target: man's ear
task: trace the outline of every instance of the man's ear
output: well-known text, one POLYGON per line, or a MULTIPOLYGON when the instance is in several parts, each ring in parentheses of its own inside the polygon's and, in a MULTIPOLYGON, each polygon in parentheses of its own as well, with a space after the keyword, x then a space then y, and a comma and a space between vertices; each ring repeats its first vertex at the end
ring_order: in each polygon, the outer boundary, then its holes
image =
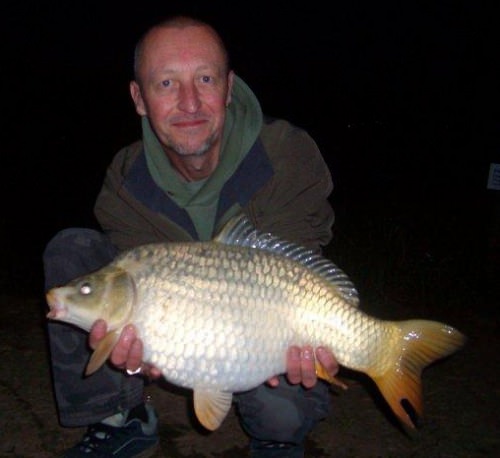
POLYGON ((135 105, 136 111, 140 116, 146 116, 147 114, 146 108, 144 102, 139 84, 135 81, 131 81, 129 87, 131 96, 135 105))
POLYGON ((225 103, 226 107, 231 103, 232 97, 232 91, 234 79, 234 72, 235 71, 231 70, 228 75, 228 90, 225 103))

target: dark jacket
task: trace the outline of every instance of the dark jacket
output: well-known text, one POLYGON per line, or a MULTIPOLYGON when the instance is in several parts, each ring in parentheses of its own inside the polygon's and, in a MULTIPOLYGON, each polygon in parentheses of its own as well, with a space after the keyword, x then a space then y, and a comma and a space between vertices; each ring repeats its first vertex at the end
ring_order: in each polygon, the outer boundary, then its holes
MULTIPOLYGON (((330 241, 334 214, 327 199, 333 188, 330 172, 312 138, 304 131, 283 120, 268 120, 263 123, 260 135, 231 178, 226 182, 221 191, 216 218, 216 232, 226 220, 241 209, 249 216, 257 228, 316 249, 330 241)), ((142 142, 138 141, 118 152, 108 169, 104 183, 95 205, 95 214, 103 229, 120 250, 151 242, 197 240, 197 234, 187 212, 178 206, 153 180, 147 168, 142 142)))

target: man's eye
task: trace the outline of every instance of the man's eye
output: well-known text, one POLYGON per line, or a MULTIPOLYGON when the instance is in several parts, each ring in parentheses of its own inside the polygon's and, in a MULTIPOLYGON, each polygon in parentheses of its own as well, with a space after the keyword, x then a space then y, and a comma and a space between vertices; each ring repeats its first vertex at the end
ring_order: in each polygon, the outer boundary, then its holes
POLYGON ((209 76, 204 76, 200 79, 202 79, 202 82, 207 83, 211 82, 212 80, 213 79, 209 76))
POLYGON ((170 87, 171 85, 171 81, 169 80, 165 80, 161 82, 161 85, 164 87, 170 87))
POLYGON ((88 295, 92 293, 92 288, 91 284, 86 282, 87 283, 83 283, 80 288, 80 293, 83 295, 88 295))

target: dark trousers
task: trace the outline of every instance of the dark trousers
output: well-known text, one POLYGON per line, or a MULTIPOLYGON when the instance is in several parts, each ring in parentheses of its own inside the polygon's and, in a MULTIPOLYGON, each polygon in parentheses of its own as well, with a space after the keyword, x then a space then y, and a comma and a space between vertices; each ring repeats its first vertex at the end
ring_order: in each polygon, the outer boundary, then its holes
MULTIPOLYGON (((135 407, 143 400, 143 380, 139 377, 132 377, 105 365, 89 377, 84 377, 84 370, 90 356, 87 333, 67 324, 54 322, 49 322, 48 329, 51 356, 53 383, 60 421, 63 426, 83 426, 98 422, 104 418, 120 411, 135 407)), ((94 230, 74 228, 61 231, 48 243, 44 253, 45 286, 47 290, 55 286, 60 286, 77 277, 88 273, 109 263, 116 254, 116 250, 104 235, 94 230)))
MULTIPOLYGON (((140 403, 143 395, 143 382, 141 377, 129 376, 106 365, 87 378, 82 375, 90 354, 87 344, 87 333, 66 324, 53 322, 48 325, 51 352, 54 387, 61 425, 66 426, 82 426, 94 423, 123 409, 131 408, 140 403)), ((253 439, 254 446, 258 447, 260 442, 274 441, 295 444, 302 444, 306 435, 318 421, 328 415, 330 408, 330 394, 326 384, 318 382, 314 388, 306 390, 299 385, 289 385, 283 376, 278 388, 271 388, 264 383, 255 389, 235 396, 243 428, 253 439)), ((44 266, 47 289, 58 285, 62 285, 75 278, 103 266, 111 261, 116 254, 116 250, 104 235, 94 230, 74 228, 61 231, 49 243, 44 253, 44 266)))

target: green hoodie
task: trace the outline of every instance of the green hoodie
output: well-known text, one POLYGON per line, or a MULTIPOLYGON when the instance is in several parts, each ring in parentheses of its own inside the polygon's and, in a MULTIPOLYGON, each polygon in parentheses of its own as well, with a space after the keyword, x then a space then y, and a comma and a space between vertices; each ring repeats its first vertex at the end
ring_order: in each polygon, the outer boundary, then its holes
POLYGON ((187 182, 174 170, 150 124, 146 116, 142 118, 142 126, 144 146, 148 169, 157 185, 167 193, 177 204, 188 212, 195 226, 200 240, 209 240, 212 235, 220 192, 224 184, 233 174, 258 137, 262 127, 263 117, 261 107, 256 97, 251 90, 240 78, 235 75, 232 93, 232 101, 226 112, 220 161, 216 169, 212 175, 203 180, 191 182, 187 182))

